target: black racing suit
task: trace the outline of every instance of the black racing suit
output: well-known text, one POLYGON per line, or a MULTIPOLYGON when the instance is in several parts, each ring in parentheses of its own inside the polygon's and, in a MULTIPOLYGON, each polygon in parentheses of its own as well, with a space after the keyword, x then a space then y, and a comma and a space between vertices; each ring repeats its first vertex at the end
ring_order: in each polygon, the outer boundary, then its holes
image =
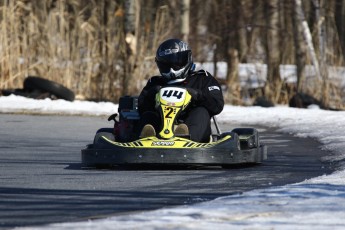
POLYGON ((191 140, 199 142, 208 142, 211 134, 211 125, 210 121, 211 117, 218 114, 223 110, 224 102, 222 91, 218 82, 209 72, 202 70, 191 72, 183 82, 171 84, 164 78, 160 76, 155 76, 151 78, 143 89, 138 100, 138 107, 141 118, 140 124, 138 128, 141 130, 145 124, 152 124, 158 133, 161 126, 161 119, 159 114, 155 107, 155 95, 162 86, 178 86, 185 87, 192 96, 192 102, 186 111, 182 112, 178 118, 178 120, 182 120, 188 127, 190 132, 191 140))

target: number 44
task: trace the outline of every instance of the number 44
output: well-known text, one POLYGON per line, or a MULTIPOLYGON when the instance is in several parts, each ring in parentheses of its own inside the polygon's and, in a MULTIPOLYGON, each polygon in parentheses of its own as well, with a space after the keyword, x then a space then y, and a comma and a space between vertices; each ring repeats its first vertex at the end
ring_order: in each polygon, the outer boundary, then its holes
POLYGON ((173 90, 168 90, 164 91, 162 95, 163 97, 167 97, 168 98, 172 96, 178 98, 176 99, 181 99, 181 98, 183 95, 183 91, 173 90))

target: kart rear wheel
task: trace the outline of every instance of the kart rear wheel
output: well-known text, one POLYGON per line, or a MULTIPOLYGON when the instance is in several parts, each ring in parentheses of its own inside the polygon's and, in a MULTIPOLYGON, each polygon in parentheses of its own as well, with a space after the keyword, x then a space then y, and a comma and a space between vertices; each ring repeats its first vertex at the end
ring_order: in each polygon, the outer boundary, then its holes
MULTIPOLYGON (((222 138, 227 135, 231 135, 233 139, 234 145, 234 147, 238 149, 239 151, 240 149, 240 142, 238 134, 234 132, 225 132, 220 135, 220 138, 222 138)), ((234 167, 234 165, 232 164, 224 164, 220 166, 225 169, 230 169, 234 167)))
POLYGON ((99 128, 101 129, 97 130, 96 134, 102 132, 110 133, 113 134, 114 129, 112 128, 99 128))
POLYGON ((239 151, 240 149, 240 142, 239 135, 235 132, 230 131, 232 132, 227 132, 220 134, 219 139, 221 139, 226 136, 229 135, 232 137, 234 144, 235 142, 234 146, 236 149, 236 146, 239 151))
POLYGON ((103 138, 104 137, 112 141, 115 141, 115 137, 112 133, 108 132, 97 132, 94 138, 93 146, 94 144, 94 146, 101 145, 102 143, 102 141, 101 141, 103 138))

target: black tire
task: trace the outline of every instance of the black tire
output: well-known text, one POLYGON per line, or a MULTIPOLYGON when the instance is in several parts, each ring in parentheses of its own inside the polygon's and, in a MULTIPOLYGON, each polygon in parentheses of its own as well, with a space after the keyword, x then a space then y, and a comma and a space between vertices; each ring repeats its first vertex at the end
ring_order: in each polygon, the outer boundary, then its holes
POLYGON ((3 89, 5 90, 1 90, 1 94, 4 96, 7 96, 14 95, 27 97, 28 95, 28 93, 21 89, 3 89))
POLYGON ((112 133, 106 132, 97 132, 94 138, 93 146, 96 148, 98 147, 102 147, 102 146, 104 142, 103 138, 102 140, 102 136, 103 136, 112 141, 115 141, 115 137, 112 133))
POLYGON ((35 90, 27 91, 23 89, 6 89, 1 91, 2 95, 5 96, 13 95, 25 97, 37 99, 42 99, 48 96, 50 95, 45 95, 50 93, 43 93, 39 90, 35 90))
POLYGON ((110 133, 113 134, 114 128, 99 128, 101 129, 97 130, 96 134, 102 132, 110 133))
POLYGON ((52 94, 56 96, 58 98, 63 99, 69 101, 74 101, 75 95, 72 91, 60 84, 56 83, 56 82, 45 79, 39 77, 29 76, 24 81, 24 90, 30 91, 39 90, 43 92, 47 92, 52 94))
POLYGON ((221 134, 220 133, 219 139, 221 139, 226 136, 228 135, 232 136, 233 140, 233 146, 231 147, 236 148, 239 150, 240 150, 240 142, 238 134, 235 132, 225 132, 221 134))

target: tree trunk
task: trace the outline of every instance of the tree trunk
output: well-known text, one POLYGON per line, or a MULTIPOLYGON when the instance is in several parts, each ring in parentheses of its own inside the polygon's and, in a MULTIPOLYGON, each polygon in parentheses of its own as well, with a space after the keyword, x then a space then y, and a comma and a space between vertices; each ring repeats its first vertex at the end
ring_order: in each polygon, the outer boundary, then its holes
POLYGON ((190 32, 189 25, 190 7, 190 0, 183 0, 182 3, 181 23, 181 30, 180 32, 182 36, 182 39, 186 42, 188 42, 189 30, 190 32))
POLYGON ((259 58, 261 62, 261 57, 257 57, 257 51, 259 40, 261 43, 261 35, 263 30, 262 27, 256 25, 263 24, 262 19, 264 14, 263 11, 263 2, 261 1, 255 1, 250 7, 250 12, 253 12, 250 19, 250 23, 247 27, 248 33, 247 37, 248 49, 247 56, 246 58, 247 62, 258 62, 259 58))
POLYGON ((135 87, 134 75, 137 57, 138 53, 137 52, 137 45, 138 39, 140 35, 139 27, 140 17, 140 1, 138 0, 130 1, 132 0, 125 0, 125 32, 126 53, 124 56, 125 70, 123 82, 123 95, 132 94, 135 87))
POLYGON ((326 61, 325 39, 326 41, 325 35, 326 37, 325 30, 325 2, 322 0, 313 0, 313 3, 315 7, 316 11, 315 13, 316 17, 317 29, 318 35, 319 51, 319 55, 320 73, 322 78, 321 101, 324 105, 328 105, 329 103, 329 98, 328 91, 329 93, 328 71, 328 66, 326 61))
POLYGON ((267 66, 267 78, 264 91, 266 97, 271 100, 275 103, 278 102, 280 94, 281 87, 280 68, 279 70, 280 60, 280 55, 279 38, 280 38, 278 29, 279 21, 279 7, 278 9, 279 0, 266 0, 266 7, 267 13, 266 11, 267 19, 266 17, 267 33, 266 44, 267 66))
MULTIPOLYGON (((236 36, 234 36, 237 41, 238 57, 241 63, 242 62, 246 62, 246 58, 248 50, 247 33, 247 28, 245 24, 244 14, 245 8, 245 6, 244 1, 232 1, 232 7, 234 10, 233 14, 235 18, 232 19, 232 23, 234 23, 236 27, 236 36)), ((232 42, 231 40, 230 43, 232 42)))
POLYGON ((238 77, 239 69, 239 57, 238 52, 235 48, 230 48, 228 51, 228 56, 227 67, 228 65, 226 80, 227 91, 226 98, 226 102, 229 103, 236 105, 240 105, 241 103, 241 90, 239 81, 238 77))
POLYGON ((295 4, 297 13, 297 18, 302 27, 303 36, 305 40, 309 53, 310 56, 312 60, 312 62, 314 66, 315 74, 317 78, 317 80, 321 81, 321 75, 320 71, 319 62, 317 58, 312 40, 311 32, 310 31, 307 21, 306 21, 302 7, 302 5, 301 0, 295 0, 295 4))
MULTIPOLYGON (((302 83, 305 77, 304 71, 305 67, 306 51, 306 46, 304 42, 303 43, 302 30, 300 23, 298 23, 296 7, 293 7, 292 13, 293 29, 293 35, 295 47, 295 57, 297 81, 297 89, 296 87, 297 92, 301 92, 302 90, 302 83)), ((292 5, 295 6, 295 4, 292 5)))
POLYGON ((339 39, 341 44, 342 52, 344 60, 345 60, 345 0, 336 0, 336 11, 335 16, 339 39))

